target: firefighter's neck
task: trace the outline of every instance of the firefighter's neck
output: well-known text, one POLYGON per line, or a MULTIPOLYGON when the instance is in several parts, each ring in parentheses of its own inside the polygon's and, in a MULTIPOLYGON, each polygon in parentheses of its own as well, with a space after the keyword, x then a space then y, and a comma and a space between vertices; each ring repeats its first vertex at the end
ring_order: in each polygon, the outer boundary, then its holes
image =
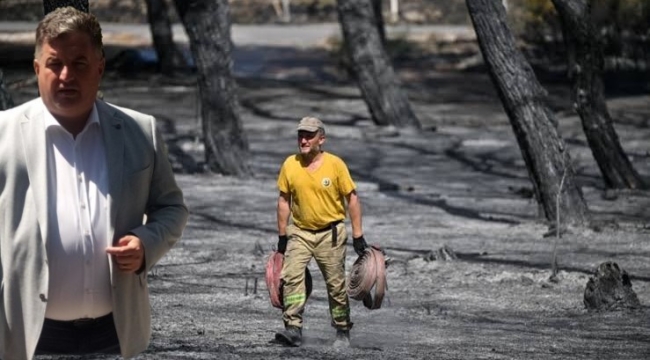
POLYGON ((322 157, 323 151, 321 150, 316 150, 318 151, 313 151, 306 153, 301 154, 302 163, 306 166, 316 164, 322 157))

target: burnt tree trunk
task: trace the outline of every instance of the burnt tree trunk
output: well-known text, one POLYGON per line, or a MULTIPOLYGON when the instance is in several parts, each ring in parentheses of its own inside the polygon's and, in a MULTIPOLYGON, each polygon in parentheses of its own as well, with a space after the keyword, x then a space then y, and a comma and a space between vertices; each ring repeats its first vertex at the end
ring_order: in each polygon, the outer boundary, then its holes
POLYGON ((552 0, 561 20, 563 33, 568 52, 568 73, 573 85, 574 106, 581 119, 584 132, 593 155, 599 167, 607 188, 626 188, 637 189, 646 187, 642 179, 629 160, 622 147, 616 132, 604 98, 604 87, 602 77, 604 69, 604 58, 599 38, 591 18, 591 13, 588 1, 582 0, 552 0))
POLYGON ((576 182, 570 156, 557 130, 557 121, 546 103, 547 93, 538 82, 530 65, 516 47, 514 37, 506 22, 506 14, 502 3, 491 0, 466 0, 467 5, 488 70, 509 119, 523 156, 538 201, 546 219, 555 224, 558 209, 563 223, 579 226, 588 222, 588 210, 581 191, 576 182), (565 177, 562 189, 560 186, 564 173, 565 177), (559 206, 555 206, 558 199, 559 206))
POLYGON ((385 47, 386 43, 386 35, 385 24, 383 16, 382 5, 382 0, 372 0, 373 11, 374 11, 376 22, 377 29, 380 37, 381 42, 385 47))
POLYGON ((166 75, 173 75, 176 68, 185 66, 185 61, 180 51, 173 41, 173 33, 166 0, 146 0, 147 14, 149 24, 152 37, 152 42, 157 55, 158 60, 157 71, 166 75))
POLYGON ((339 19, 344 37, 346 49, 352 64, 352 69, 370 113, 375 124, 382 126, 392 125, 402 128, 408 127, 421 128, 420 122, 416 117, 396 75, 381 40, 377 25, 377 21, 373 7, 372 0, 337 0, 337 7, 339 19))
POLYGON ((43 0, 44 15, 46 15, 57 8, 62 7, 71 6, 81 11, 88 13, 89 11, 89 0, 43 0))
POLYGON ((14 107, 14 103, 12 98, 10 94, 7 90, 5 86, 4 79, 4 75, 2 70, 0 68, 0 111, 9 109, 10 108, 14 107))
POLYGON ((252 174, 248 162, 249 148, 239 116, 235 82, 233 74, 231 27, 228 0, 175 0, 176 8, 189 38, 191 51, 197 67, 200 102, 206 162, 210 170, 225 175, 247 177, 252 174))

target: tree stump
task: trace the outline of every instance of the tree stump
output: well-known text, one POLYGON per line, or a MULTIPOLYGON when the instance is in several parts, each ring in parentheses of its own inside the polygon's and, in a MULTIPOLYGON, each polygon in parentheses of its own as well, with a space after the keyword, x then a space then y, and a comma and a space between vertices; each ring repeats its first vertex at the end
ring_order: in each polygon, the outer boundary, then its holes
POLYGON ((431 251, 423 257, 425 261, 429 262, 430 261, 453 261, 457 259, 457 255, 449 246, 445 245, 437 250, 433 250, 431 251))
POLYGON ((640 308, 640 303, 636 294, 633 290, 629 276, 626 271, 619 267, 617 263, 611 261, 607 261, 599 265, 595 272, 594 276, 590 277, 585 289, 583 302, 589 311, 609 311, 631 309, 636 309, 640 308))

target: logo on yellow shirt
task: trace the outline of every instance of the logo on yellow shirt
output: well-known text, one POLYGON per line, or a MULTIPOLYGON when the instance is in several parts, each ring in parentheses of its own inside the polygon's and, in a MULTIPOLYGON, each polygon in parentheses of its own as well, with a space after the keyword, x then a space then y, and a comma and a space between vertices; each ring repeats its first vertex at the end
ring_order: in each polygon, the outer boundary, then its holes
POLYGON ((322 186, 326 188, 331 186, 331 180, 328 178, 323 178, 321 182, 322 186))

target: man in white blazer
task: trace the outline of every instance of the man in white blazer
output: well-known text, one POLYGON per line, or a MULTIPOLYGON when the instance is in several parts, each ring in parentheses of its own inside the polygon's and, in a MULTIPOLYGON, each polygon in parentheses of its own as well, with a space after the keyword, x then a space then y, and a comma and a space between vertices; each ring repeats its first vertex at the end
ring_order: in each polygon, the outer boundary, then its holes
POLYGON ((153 117, 106 103, 96 98, 105 63, 100 27, 95 17, 69 7, 56 10, 45 17, 37 28, 34 67, 41 97, 0 114, 0 359, 9 360, 31 359, 35 353, 87 354, 100 352, 119 353, 127 359, 146 349, 151 336, 149 295, 146 274, 180 238, 188 216, 182 193, 175 181, 164 143, 153 117))

